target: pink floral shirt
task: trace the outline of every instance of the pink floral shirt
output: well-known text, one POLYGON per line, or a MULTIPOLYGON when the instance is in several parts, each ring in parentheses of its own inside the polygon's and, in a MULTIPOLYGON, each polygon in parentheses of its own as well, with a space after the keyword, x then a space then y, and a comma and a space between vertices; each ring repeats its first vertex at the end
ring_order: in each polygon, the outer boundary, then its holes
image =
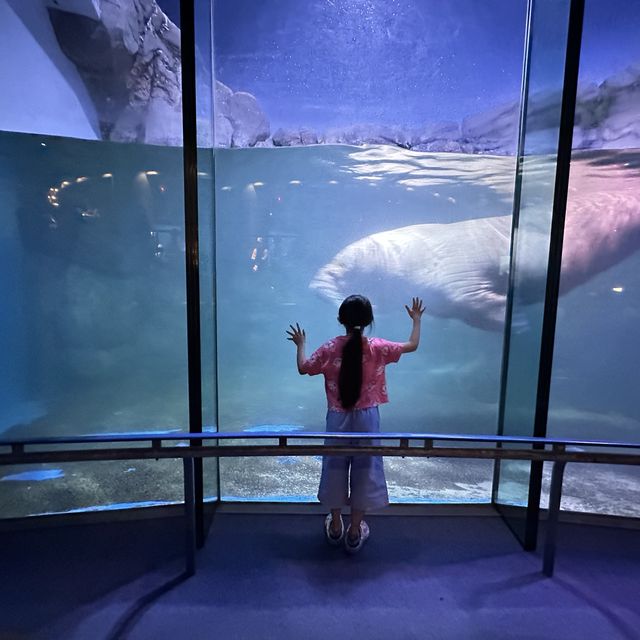
MULTIPOLYGON (((354 408, 361 409, 372 407, 388 402, 385 374, 385 365, 399 361, 402 351, 402 343, 393 342, 378 338, 363 338, 363 377, 360 397, 354 408)), ((325 388, 329 410, 345 412, 340 402, 339 397, 338 381, 343 348, 349 336, 344 335, 333 338, 318 348, 303 364, 301 372, 310 375, 324 374, 325 380, 325 388)))

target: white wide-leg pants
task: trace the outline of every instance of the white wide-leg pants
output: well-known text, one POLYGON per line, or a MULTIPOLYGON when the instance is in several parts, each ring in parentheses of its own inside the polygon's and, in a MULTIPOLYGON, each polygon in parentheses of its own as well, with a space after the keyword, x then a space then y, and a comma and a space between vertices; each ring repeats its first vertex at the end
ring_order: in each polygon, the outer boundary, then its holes
MULTIPOLYGON (((352 509, 368 511, 388 505, 388 495, 382 456, 323 456, 322 472, 318 494, 319 501, 330 509, 337 509, 349 504, 352 509)), ((357 409, 346 412, 327 411, 326 430, 330 432, 379 432, 380 426, 378 406, 364 409, 357 409)), ((341 440, 326 438, 325 444, 365 446, 371 444, 378 445, 380 440, 341 440)))

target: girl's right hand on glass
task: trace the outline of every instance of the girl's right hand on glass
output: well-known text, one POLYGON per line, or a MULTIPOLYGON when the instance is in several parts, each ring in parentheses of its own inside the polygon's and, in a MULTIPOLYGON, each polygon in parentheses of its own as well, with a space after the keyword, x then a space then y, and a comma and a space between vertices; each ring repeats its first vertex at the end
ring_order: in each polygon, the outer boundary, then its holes
POLYGON ((285 332, 290 336, 286 339, 293 341, 297 346, 303 345, 306 339, 306 334, 304 330, 300 328, 298 323, 296 323, 295 327, 292 325, 290 325, 290 329, 285 332))
POLYGON ((412 305, 410 309, 406 304, 405 307, 406 311, 412 319, 420 319, 425 310, 423 306, 423 301, 415 296, 412 300, 412 305))

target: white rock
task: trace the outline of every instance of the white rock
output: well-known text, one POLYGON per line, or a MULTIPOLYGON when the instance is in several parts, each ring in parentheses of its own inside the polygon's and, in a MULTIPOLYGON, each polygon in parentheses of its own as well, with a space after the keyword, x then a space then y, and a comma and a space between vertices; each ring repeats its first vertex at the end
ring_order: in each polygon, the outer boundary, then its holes
POLYGON ((232 147, 249 147, 254 146, 259 141, 266 140, 269 136, 270 130, 268 121, 258 102, 254 96, 245 92, 236 92, 229 99, 229 113, 228 118, 233 127, 232 147))
POLYGON ((226 85, 221 82, 216 80, 215 85, 215 110, 226 117, 229 111, 229 102, 234 92, 226 85))
POLYGON ((304 128, 300 130, 300 141, 302 145, 313 145, 318 144, 319 141, 317 133, 310 129, 304 128))
POLYGON ((427 123, 412 135, 412 146, 429 143, 435 140, 456 140, 460 138, 461 132, 459 123, 453 122, 439 122, 435 123, 427 123))
POLYGON ((181 146, 182 142, 182 117, 180 105, 173 105, 164 100, 153 100, 149 104, 146 110, 144 121, 144 142, 148 144, 155 144, 165 146, 181 146))
POLYGON ((299 132, 291 129, 278 128, 272 137, 273 145, 277 147, 283 147, 296 146, 301 144, 301 137, 299 132))
POLYGON ((216 113, 215 118, 215 146, 218 147, 228 148, 232 146, 233 130, 233 126, 227 117, 226 117, 220 113, 216 113))
MULTIPOLYGON (((119 1, 87 0, 0 0, 0 24, 4 25, 0 48, 5 91, 0 96, 0 125, 1 129, 93 138, 99 133, 113 140, 169 145, 182 144, 180 32, 153 0, 119 1), (56 21, 68 28, 59 28, 59 37, 70 41, 58 44, 46 8, 58 10, 56 21), (105 75, 101 88, 96 90, 96 76, 105 75), (97 23, 103 39, 93 39, 97 23), (12 65, 18 51, 22 64, 12 65), (39 80, 35 86, 28 79, 36 74, 39 80), (77 42, 86 42, 87 51, 78 48, 77 42), (62 52, 63 48, 73 60, 75 68, 62 52)), ((518 133, 520 105, 515 101, 466 118, 461 122, 430 122, 416 129, 372 123, 359 123, 331 129, 322 135, 310 128, 278 129, 270 139, 270 123, 255 96, 201 76, 198 80, 213 100, 214 127, 205 120, 212 117, 211 99, 198 115, 198 144, 224 147, 285 146, 330 143, 358 145, 387 144, 416 150, 506 154, 514 154, 518 133)), ((640 63, 632 65, 597 85, 593 83, 579 87, 573 148, 617 148, 640 147, 640 63)), ((529 142, 542 151, 552 143, 557 123, 557 92, 532 95, 528 107, 529 142)))

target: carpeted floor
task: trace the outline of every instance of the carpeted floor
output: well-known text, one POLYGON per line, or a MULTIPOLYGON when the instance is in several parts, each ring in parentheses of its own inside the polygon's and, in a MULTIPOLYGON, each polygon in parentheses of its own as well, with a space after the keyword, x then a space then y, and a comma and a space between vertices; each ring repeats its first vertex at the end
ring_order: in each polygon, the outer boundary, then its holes
POLYGON ((561 525, 555 578, 542 577, 540 553, 525 553, 498 517, 380 516, 370 517, 371 537, 361 554, 352 558, 325 543, 322 536, 322 515, 216 514, 204 549, 198 553, 198 574, 182 580, 183 525, 179 518, 85 525, 0 533, 2 560, 0 639, 26 638, 71 640, 138 639, 345 639, 548 639, 612 640, 640 638, 640 531, 569 524, 561 525))

